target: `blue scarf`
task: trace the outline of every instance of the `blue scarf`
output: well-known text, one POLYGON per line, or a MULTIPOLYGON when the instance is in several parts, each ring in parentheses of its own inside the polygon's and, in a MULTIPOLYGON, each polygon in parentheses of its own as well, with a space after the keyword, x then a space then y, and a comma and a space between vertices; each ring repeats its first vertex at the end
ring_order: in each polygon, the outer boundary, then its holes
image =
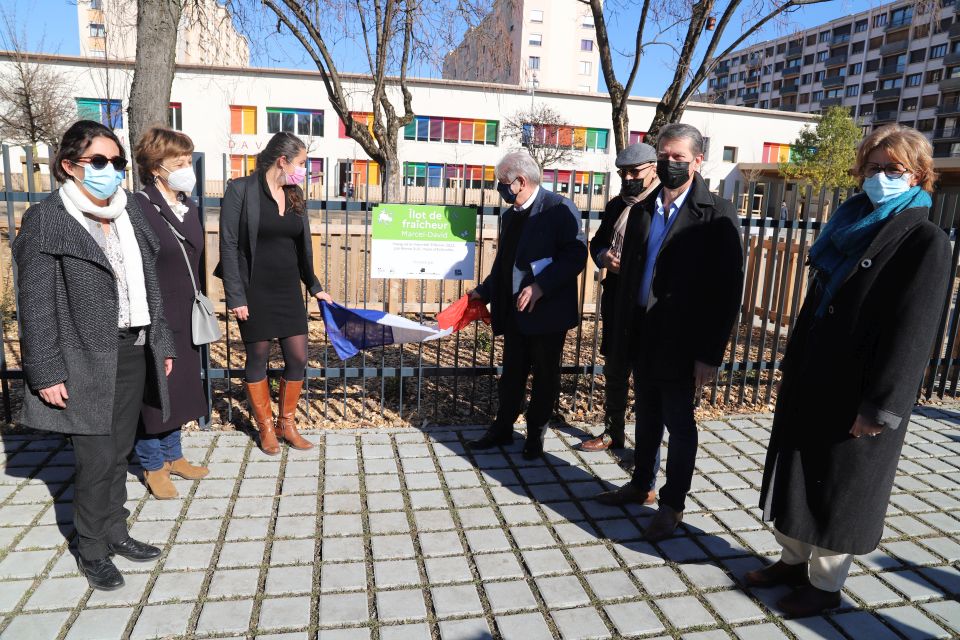
POLYGON ((823 229, 819 237, 810 250, 809 257, 818 284, 824 291, 815 316, 822 317, 828 308, 831 300, 876 236, 884 222, 908 208, 932 207, 932 197, 918 185, 908 191, 874 208, 868 197, 863 193, 853 196, 840 205, 823 229))

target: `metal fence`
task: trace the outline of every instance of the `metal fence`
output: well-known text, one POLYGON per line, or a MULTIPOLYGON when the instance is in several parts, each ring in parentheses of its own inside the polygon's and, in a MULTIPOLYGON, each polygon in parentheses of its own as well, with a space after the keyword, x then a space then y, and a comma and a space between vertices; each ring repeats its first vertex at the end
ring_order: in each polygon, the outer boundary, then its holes
MULTIPOLYGON (((341 363, 325 338, 315 307, 305 298, 311 317, 311 343, 305 388, 307 419, 320 424, 475 423, 491 420, 496 408, 495 381, 502 347, 487 327, 479 324, 433 343, 389 346, 367 351, 341 363)), ((828 216, 849 193, 810 190, 774 181, 720 183, 717 191, 730 197, 740 210, 746 277, 739 319, 716 381, 702 392, 701 403, 731 408, 768 406, 774 401, 781 361, 806 288, 806 255, 828 216)), ((313 232, 315 269, 325 289, 346 306, 382 309, 428 323, 437 311, 463 295, 474 283, 458 281, 386 280, 370 278, 371 222, 374 202, 331 195, 328 185, 308 185, 307 193, 324 195, 307 203, 313 232)), ((219 195, 205 194, 206 168, 204 154, 194 154, 199 193, 194 195, 207 232, 203 286, 218 306, 225 331, 223 340, 202 349, 202 373, 213 422, 238 422, 237 414, 247 415, 242 399, 243 349, 236 325, 225 312, 220 282, 211 275, 217 260, 219 195)), ((7 214, 0 227, 9 242, 0 248, 0 326, 3 339, 0 362, 3 419, 12 422, 23 392, 15 303, 16 275, 9 252, 24 209, 50 194, 37 189, 33 172, 14 180, 9 147, 3 146, 3 202, 7 214)), ((603 401, 603 368, 599 348, 599 273, 589 261, 579 281, 580 325, 568 335, 562 363, 563 386, 557 412, 567 419, 592 420, 601 417, 603 401)), ((920 391, 926 396, 957 395, 960 375, 960 314, 956 281, 942 307, 928 310, 941 318, 936 345, 920 391)), ((435 201, 477 207, 476 274, 479 279, 489 271, 499 231, 500 202, 492 189, 449 188, 446 184, 432 197, 422 188, 423 198, 410 197, 417 187, 403 190, 405 202, 435 201)), ((930 217, 954 239, 953 273, 960 258, 960 243, 955 242, 960 221, 958 195, 937 194, 930 217)), ((592 188, 581 205, 583 230, 589 238, 595 233, 606 194, 595 194, 592 188)), ((31 150, 26 148, 26 167, 34 165, 31 150)))

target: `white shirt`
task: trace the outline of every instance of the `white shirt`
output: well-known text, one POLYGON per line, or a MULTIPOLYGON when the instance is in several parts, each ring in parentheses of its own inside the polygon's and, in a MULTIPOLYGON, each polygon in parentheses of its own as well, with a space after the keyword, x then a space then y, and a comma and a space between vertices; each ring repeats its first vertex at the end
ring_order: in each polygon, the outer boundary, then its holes
POLYGON ((523 205, 514 205, 514 209, 518 211, 523 211, 529 209, 533 204, 538 194, 540 189, 540 185, 537 185, 532 193, 529 198, 525 201, 523 205))

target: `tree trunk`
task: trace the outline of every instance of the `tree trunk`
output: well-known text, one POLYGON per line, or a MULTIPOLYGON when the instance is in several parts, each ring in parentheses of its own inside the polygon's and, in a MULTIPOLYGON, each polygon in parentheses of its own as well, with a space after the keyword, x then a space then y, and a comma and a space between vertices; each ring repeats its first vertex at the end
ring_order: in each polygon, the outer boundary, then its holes
MULTIPOLYGON (((135 148, 140 136, 151 126, 169 126, 169 105, 176 60, 177 33, 183 7, 182 0, 137 0, 137 26, 136 55, 128 109, 129 130, 131 150, 135 148)), ((141 187, 139 177, 135 172, 134 181, 136 190, 141 187)))
POLYGON ((626 102, 621 99, 622 91, 618 95, 614 95, 615 92, 611 90, 610 93, 612 108, 612 117, 613 135, 616 152, 619 153, 629 145, 629 122, 628 111, 626 102))

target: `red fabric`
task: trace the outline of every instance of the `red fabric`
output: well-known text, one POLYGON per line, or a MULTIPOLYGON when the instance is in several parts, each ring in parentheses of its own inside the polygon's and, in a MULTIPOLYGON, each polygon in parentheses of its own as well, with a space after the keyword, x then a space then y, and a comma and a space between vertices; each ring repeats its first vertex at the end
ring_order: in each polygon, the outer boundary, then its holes
POLYGON ((437 315, 438 326, 443 330, 453 327, 456 332, 460 330, 477 320, 481 320, 488 326, 491 322, 491 317, 485 303, 481 300, 471 300, 469 295, 465 295, 437 315))

